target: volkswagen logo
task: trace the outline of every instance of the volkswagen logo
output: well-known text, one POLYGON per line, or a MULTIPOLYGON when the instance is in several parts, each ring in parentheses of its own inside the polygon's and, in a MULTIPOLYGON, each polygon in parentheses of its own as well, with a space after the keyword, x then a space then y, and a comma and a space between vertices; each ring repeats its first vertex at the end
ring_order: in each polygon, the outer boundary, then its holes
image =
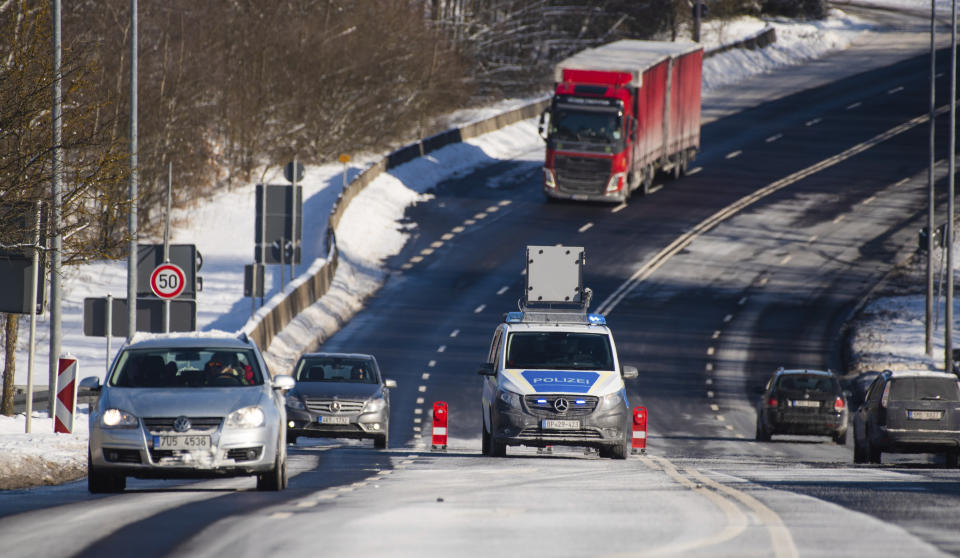
POLYGON ((174 430, 178 432, 186 432, 190 430, 192 426, 191 422, 186 416, 181 416, 176 418, 173 424, 174 430))
POLYGON ((340 402, 335 400, 330 404, 330 408, 332 412, 336 413, 340 412, 342 407, 340 402))
POLYGON ((569 407, 569 403, 566 399, 561 397, 556 399, 553 404, 555 410, 559 413, 565 413, 569 407))

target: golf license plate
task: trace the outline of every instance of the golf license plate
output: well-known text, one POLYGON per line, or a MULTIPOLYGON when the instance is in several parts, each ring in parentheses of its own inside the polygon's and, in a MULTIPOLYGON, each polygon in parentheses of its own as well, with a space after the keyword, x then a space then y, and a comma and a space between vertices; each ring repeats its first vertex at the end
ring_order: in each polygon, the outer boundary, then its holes
POLYGON ((544 419, 542 425, 543 429, 556 430, 580 430, 580 421, 574 420, 544 419))
POLYGON ((209 449, 211 446, 211 436, 183 435, 171 435, 169 436, 153 436, 153 448, 157 450, 190 450, 209 449))
POLYGON ((325 424, 349 424, 350 422, 349 417, 345 416, 318 416, 318 422, 325 424))
POLYGON ((820 401, 812 400, 791 400, 791 406, 795 407, 812 408, 818 408, 822 405, 820 401))
POLYGON ((942 411, 909 410, 908 409, 907 413, 908 419, 919 420, 940 420, 942 416, 942 411))

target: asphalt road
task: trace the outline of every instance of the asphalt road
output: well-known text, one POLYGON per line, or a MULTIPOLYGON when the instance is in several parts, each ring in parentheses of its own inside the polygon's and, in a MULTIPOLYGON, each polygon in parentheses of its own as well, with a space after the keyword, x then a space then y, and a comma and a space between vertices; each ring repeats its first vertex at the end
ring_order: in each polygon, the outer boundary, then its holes
MULTIPOLYGON (((881 466, 852 466, 852 448, 818 438, 779 437, 765 444, 753 441, 756 388, 780 365, 843 369, 843 324, 864 296, 914 244, 926 204, 926 123, 928 58, 903 54, 923 47, 921 34, 896 32, 819 62, 815 76, 805 69, 759 77, 707 99, 698 172, 678 181, 659 179, 662 189, 625 207, 545 202, 539 192, 541 148, 439 184, 433 199, 408 210, 415 234, 402 253, 387 263, 394 274, 365 310, 318 350, 375 353, 386 375, 400 383, 392 395, 391 451, 377 452, 366 443, 327 444, 304 441, 291 450, 291 488, 280 494, 256 493, 252 478, 188 483, 130 480, 127 495, 93 497, 82 483, 4 493, 0 500, 0 536, 6 556, 194 555, 467 555, 664 555, 743 556, 960 554, 960 522, 952 512, 960 503, 960 471, 943 469, 935 456, 885 456, 881 466), (650 410, 650 453, 621 462, 566 448, 547 455, 511 447, 505 460, 480 457, 480 380, 475 373, 502 313, 514 309, 522 287, 523 248, 531 244, 583 245, 587 251, 586 279, 615 334, 622 361, 639 366, 641 377, 628 385, 630 402, 650 410), (438 399, 449 403, 451 440, 446 453, 429 451, 429 406, 438 399), (723 210, 758 191, 768 194, 728 215, 723 210), (725 217, 715 226, 699 233, 698 224, 716 215, 725 217), (675 251, 663 251, 683 234, 690 240, 675 251), (643 277, 624 292, 620 286, 638 274, 643 277)), ((937 119, 938 145, 945 146, 945 115, 937 119)))

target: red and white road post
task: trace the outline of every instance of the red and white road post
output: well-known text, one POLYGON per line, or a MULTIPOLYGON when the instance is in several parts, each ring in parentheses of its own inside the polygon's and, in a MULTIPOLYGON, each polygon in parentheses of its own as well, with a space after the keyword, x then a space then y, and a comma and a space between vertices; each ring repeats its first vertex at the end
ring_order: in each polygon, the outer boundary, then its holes
POLYGON ((437 450, 446 450, 447 446, 448 406, 444 401, 436 401, 433 406, 432 433, 432 449, 437 450))
POLYGON ((645 454, 647 434, 647 411, 645 407, 633 407, 632 436, 632 454, 645 454))
POLYGON ((74 421, 77 397, 78 359, 72 355, 66 354, 59 358, 58 375, 58 391, 56 395, 54 432, 59 433, 72 433, 74 426, 74 421))

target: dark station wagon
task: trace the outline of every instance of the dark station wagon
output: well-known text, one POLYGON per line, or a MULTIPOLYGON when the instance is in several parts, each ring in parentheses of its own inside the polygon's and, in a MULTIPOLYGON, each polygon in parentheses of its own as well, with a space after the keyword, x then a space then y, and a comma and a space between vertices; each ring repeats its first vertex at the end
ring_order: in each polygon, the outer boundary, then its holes
POLYGON ((846 444, 848 417, 846 397, 837 378, 832 372, 806 369, 786 370, 780 367, 767 383, 758 406, 756 436, 757 441, 769 441, 774 434, 830 435, 837 444, 846 444))

